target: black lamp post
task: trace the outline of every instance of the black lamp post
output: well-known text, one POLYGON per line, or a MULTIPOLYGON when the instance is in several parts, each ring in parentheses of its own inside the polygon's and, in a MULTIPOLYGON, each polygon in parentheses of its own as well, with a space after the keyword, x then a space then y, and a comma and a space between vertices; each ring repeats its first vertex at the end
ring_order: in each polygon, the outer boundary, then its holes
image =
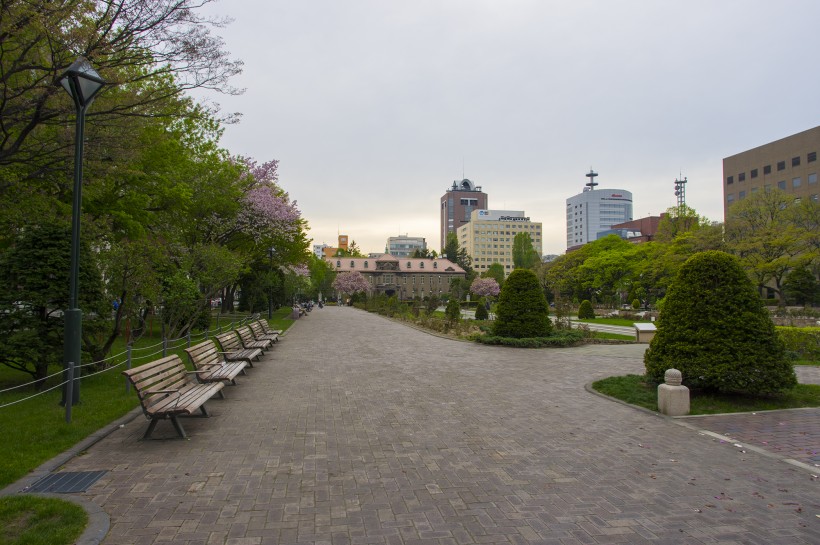
MULTIPOLYGON (((75 153, 72 219, 69 306, 64 315, 65 340, 64 345, 64 363, 67 374, 69 363, 79 366, 81 362, 81 346, 82 312, 78 304, 79 254, 80 234, 82 166, 85 112, 105 83, 85 58, 80 57, 58 78, 57 83, 66 89, 73 99, 76 110, 75 153)), ((71 405, 79 403, 79 372, 77 372, 72 391, 71 405)), ((63 404, 70 403, 67 399, 68 384, 63 389, 63 404)))

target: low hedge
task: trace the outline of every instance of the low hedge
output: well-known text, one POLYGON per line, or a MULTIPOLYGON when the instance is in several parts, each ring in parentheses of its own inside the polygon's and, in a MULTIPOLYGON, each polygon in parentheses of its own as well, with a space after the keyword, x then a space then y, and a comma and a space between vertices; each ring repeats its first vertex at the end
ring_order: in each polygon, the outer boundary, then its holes
POLYGON ((575 331, 561 331, 547 337, 514 338, 489 335, 479 335, 474 338, 475 341, 483 344, 507 346, 511 347, 526 348, 567 347, 574 346, 583 342, 584 338, 583 332, 575 331))
POLYGON ((796 355, 798 359, 812 360, 816 361, 820 360, 820 328, 814 327, 776 327, 777 332, 784 343, 787 351, 796 355))

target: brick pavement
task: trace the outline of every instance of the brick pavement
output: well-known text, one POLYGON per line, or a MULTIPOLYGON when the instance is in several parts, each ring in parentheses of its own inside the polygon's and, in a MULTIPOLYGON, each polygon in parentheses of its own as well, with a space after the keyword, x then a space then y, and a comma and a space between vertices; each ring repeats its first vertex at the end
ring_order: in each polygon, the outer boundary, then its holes
POLYGON ((519 350, 477 345, 439 338, 355 309, 326 307, 297 322, 282 342, 219 400, 209 402, 210 419, 185 419, 189 441, 176 440, 170 423, 160 423, 154 435, 168 440, 138 441, 148 424, 140 417, 68 463, 63 470, 109 470, 85 495, 111 515, 111 529, 104 544, 164 543, 252 545, 272 544, 565 544, 799 544, 820 543, 820 485, 810 471, 737 447, 667 419, 587 393, 583 385, 600 377, 642 371, 642 345, 598 346, 550 350, 519 350))

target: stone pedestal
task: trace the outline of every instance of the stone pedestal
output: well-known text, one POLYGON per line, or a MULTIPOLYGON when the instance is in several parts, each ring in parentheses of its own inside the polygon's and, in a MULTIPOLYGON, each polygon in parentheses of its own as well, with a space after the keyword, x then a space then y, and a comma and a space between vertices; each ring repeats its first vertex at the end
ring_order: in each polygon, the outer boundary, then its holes
POLYGON ((658 385, 658 408, 661 413, 670 416, 681 416, 689 414, 690 410, 690 402, 689 389, 681 385, 682 381, 682 375, 680 371, 675 369, 670 369, 665 372, 664 380, 665 384, 658 385))

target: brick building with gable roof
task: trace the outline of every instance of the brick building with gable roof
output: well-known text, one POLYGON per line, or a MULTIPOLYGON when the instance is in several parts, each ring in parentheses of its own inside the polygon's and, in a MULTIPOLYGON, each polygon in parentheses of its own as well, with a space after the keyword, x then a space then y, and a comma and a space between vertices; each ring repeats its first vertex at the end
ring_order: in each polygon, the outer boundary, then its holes
POLYGON ((384 254, 376 258, 333 257, 324 259, 339 273, 357 271, 367 279, 371 286, 367 296, 383 293, 388 296, 396 296, 401 300, 411 300, 417 297, 423 298, 432 295, 441 296, 449 293, 450 281, 455 278, 465 279, 466 271, 446 258, 431 259, 427 258, 398 258, 389 254, 384 254))

